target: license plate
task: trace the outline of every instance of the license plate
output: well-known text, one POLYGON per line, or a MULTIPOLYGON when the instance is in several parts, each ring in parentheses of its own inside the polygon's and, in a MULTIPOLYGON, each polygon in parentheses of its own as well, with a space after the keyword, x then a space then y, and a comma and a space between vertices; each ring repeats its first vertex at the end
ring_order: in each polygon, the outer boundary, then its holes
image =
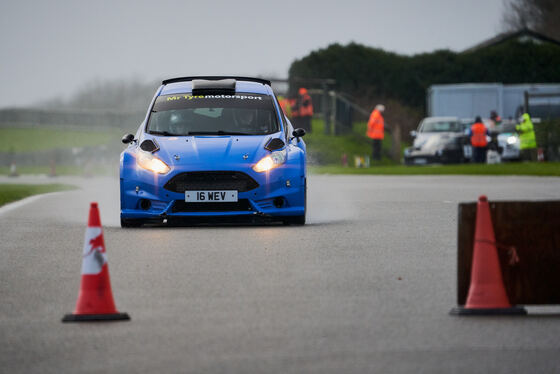
POLYGON ((427 159, 423 158, 415 158, 414 161, 415 164, 422 164, 422 165, 427 163, 427 159))
POLYGON ((215 202, 238 202, 238 190, 224 190, 222 191, 185 191, 185 202, 208 202, 210 203, 215 202))

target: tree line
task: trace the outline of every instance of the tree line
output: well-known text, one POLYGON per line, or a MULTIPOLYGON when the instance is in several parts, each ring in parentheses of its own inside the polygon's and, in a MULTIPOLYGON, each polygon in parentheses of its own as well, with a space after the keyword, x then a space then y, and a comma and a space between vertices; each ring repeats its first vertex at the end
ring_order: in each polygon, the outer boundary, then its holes
POLYGON ((410 56, 402 55, 354 43, 345 45, 333 44, 326 48, 317 50, 302 58, 293 62, 289 70, 290 79, 303 79, 332 78, 336 80, 335 88, 352 95, 362 102, 366 102, 372 98, 397 101, 416 110, 424 111, 426 90, 431 85, 438 84, 480 82, 512 84, 519 83, 543 83, 560 82, 560 46, 550 43, 519 42, 515 39, 504 43, 468 52, 459 53, 448 50, 442 50, 410 56))

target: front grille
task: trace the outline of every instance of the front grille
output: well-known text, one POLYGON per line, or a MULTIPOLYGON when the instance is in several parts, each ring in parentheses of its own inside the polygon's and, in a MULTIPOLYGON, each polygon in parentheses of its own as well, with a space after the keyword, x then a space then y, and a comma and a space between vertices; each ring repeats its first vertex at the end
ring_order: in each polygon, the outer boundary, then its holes
POLYGON ((172 213, 183 212, 215 212, 238 211, 251 211, 252 207, 247 199, 241 199, 237 202, 225 202, 203 203, 198 203, 181 201, 179 200, 175 202, 172 208, 172 213))
POLYGON ((188 190, 236 190, 239 192, 245 192, 257 188, 259 185, 255 180, 245 173, 232 171, 210 171, 206 172, 187 172, 176 175, 165 184, 164 188, 170 191, 182 193, 188 190))

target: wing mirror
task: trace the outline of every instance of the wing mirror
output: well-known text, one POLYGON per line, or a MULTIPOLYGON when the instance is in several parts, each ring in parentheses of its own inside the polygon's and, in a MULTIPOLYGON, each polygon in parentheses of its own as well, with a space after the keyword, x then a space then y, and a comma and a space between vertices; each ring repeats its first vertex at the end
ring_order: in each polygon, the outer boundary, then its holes
POLYGON ((412 137, 416 137, 418 135, 417 131, 414 130, 410 132, 410 136, 412 137))
POLYGON ((297 138, 303 137, 306 133, 304 129, 300 128, 296 128, 292 133, 293 136, 297 138))
POLYGON ((133 140, 134 142, 134 135, 132 134, 125 134, 122 139, 122 143, 127 144, 132 142, 133 140))

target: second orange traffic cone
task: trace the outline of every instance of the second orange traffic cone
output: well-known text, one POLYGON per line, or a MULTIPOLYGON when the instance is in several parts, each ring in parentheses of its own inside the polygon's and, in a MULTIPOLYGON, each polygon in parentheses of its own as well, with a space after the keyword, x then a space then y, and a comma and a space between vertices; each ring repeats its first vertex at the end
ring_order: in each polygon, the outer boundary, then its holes
POLYGON ((489 206, 487 197, 483 195, 479 197, 477 208, 476 223, 470 285, 467 300, 465 306, 452 309, 450 314, 471 315, 512 314, 526 314, 526 309, 519 307, 513 307, 510 303, 505 289, 498 257, 493 227, 491 219, 489 206))
POLYGON ((67 322, 92 321, 129 320, 129 315, 125 313, 119 313, 116 309, 113 298, 109 275, 108 265, 102 229, 99 215, 99 211, 97 203, 91 203, 87 230, 86 230, 82 264, 82 276, 79 294, 74 313, 65 315, 62 321, 67 322))

